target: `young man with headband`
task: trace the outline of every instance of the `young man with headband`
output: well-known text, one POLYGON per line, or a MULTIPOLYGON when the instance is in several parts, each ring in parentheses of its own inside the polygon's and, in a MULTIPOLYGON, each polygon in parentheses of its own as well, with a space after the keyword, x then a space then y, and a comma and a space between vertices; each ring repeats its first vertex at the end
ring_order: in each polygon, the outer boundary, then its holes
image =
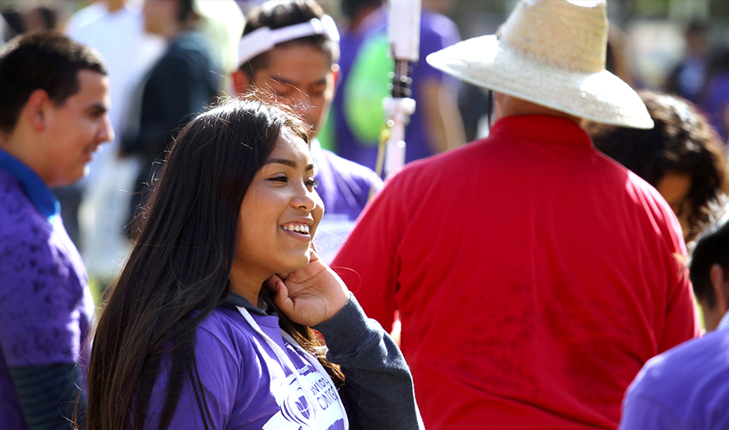
POLYGON ((316 136, 322 125, 334 95, 338 75, 339 37, 334 21, 312 0, 295 0, 280 2, 268 2, 248 13, 244 33, 239 46, 239 68, 231 75, 236 94, 244 94, 254 89, 270 92, 280 101, 290 105, 312 128, 310 134, 312 156, 316 165, 316 178, 319 183, 317 190, 325 205, 326 213, 319 230, 318 250, 325 256, 331 255, 348 232, 367 202, 371 188, 380 189, 382 180, 370 169, 340 157, 330 151, 321 148, 316 136))

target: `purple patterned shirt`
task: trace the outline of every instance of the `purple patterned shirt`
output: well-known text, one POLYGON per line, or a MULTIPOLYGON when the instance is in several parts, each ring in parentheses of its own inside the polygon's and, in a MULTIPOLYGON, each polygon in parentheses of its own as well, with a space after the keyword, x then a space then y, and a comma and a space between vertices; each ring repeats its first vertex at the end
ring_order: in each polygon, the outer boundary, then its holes
POLYGON ((0 428, 24 428, 25 424, 8 368, 15 367, 79 362, 93 311, 93 302, 87 286, 87 275, 80 255, 68 236, 58 213, 59 205, 42 179, 28 167, 4 151, 0 150, 0 428))

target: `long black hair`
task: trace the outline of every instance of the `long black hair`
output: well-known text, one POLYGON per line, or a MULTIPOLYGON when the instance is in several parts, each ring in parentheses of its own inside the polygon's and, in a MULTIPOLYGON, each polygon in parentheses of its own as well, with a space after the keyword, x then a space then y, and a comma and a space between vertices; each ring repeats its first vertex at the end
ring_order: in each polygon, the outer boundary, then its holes
MULTIPOLYGON (((196 328, 203 319, 220 304, 229 292, 228 280, 235 254, 238 223, 242 201, 254 177, 271 153, 282 130, 287 129, 307 141, 306 126, 285 110, 254 99, 226 103, 194 118, 180 133, 167 155, 159 183, 151 195, 149 205, 136 219, 141 225, 136 245, 109 298, 95 331, 88 375, 89 397, 87 429, 143 429, 153 387, 159 375, 162 358, 170 359, 165 401, 159 419, 159 429, 169 427, 184 385, 191 382, 206 428, 210 418, 197 371, 194 352, 196 328)), ((281 326, 303 346, 316 354, 337 382, 341 383, 343 378, 336 367, 325 362, 310 329, 294 324, 281 314, 281 326)))

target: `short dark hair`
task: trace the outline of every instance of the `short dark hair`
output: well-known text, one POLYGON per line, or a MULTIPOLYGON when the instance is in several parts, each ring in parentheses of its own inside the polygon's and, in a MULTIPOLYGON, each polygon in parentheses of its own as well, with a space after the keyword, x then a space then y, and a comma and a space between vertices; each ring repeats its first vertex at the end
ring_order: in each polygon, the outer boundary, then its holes
POLYGON ((689 212, 687 218, 691 231, 686 233, 687 241, 693 240, 709 220, 711 212, 710 204, 729 190, 729 175, 720 139, 709 123, 693 104, 677 96, 641 90, 640 94, 655 124, 654 129, 642 130, 592 123, 586 125, 587 130, 599 150, 619 162, 655 187, 667 173, 686 174, 692 179, 687 198, 689 212))
POLYGON ((61 105, 71 96, 81 90, 77 71, 87 69, 107 76, 107 70, 98 56, 93 50, 55 31, 28 32, 9 41, 0 52, 0 131, 10 133, 14 129, 21 111, 34 91, 40 89, 44 90, 55 105, 61 105))
POLYGON ((689 275, 696 297, 707 305, 711 310, 716 304, 716 298, 710 276, 711 267, 715 264, 719 264, 725 271, 729 268, 729 217, 723 215, 719 221, 706 228, 697 240, 691 255, 689 266, 689 275))
MULTIPOLYGON (((266 3, 257 8, 252 9, 246 16, 246 24, 243 32, 243 36, 265 26, 271 29, 277 29, 307 22, 314 18, 320 19, 324 14, 322 8, 314 0, 299 0, 277 1, 273 0, 266 3)), ((296 43, 302 43, 314 46, 321 49, 329 58, 331 65, 339 60, 339 44, 322 35, 313 35, 281 43, 275 46, 285 46, 296 43)), ((268 50, 241 64, 239 68, 252 82, 257 69, 268 67, 268 50)))

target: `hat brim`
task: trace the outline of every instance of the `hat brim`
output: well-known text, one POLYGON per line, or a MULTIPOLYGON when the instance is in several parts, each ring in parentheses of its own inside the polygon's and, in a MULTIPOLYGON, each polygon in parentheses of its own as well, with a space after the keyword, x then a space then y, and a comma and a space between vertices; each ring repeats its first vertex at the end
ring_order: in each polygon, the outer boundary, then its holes
POLYGON ((468 39, 428 55, 426 60, 431 66, 466 82, 506 94, 582 118, 606 124, 642 129, 653 129, 653 122, 644 104, 637 93, 623 81, 608 71, 594 73, 573 71, 527 57, 501 44, 494 34, 468 39))

